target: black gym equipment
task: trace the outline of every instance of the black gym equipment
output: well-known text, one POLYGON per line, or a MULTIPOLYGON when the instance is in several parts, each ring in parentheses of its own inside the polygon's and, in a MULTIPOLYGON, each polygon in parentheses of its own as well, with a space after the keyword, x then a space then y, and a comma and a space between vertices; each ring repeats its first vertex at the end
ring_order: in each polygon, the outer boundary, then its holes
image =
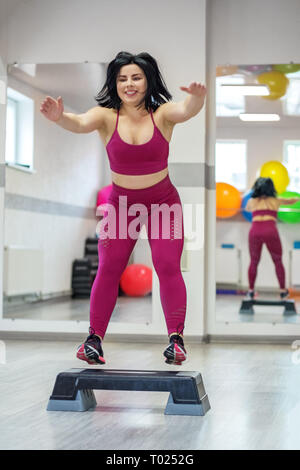
POLYGON ((84 252, 84 257, 80 259, 74 259, 72 267, 72 298, 89 298, 94 279, 97 273, 98 265, 98 238, 87 237, 85 241, 84 252))
MULTIPOLYGON (((72 298, 90 298, 91 289, 97 273, 98 267, 98 239, 96 238, 89 237, 85 239, 84 256, 85 257, 74 260, 72 266, 72 298)), ((119 288, 118 296, 122 296, 123 292, 120 286, 119 288)))
POLYGON ((297 312, 295 306, 295 301, 293 300, 264 300, 244 299, 246 300, 242 300, 242 302, 239 313, 242 314, 253 314, 255 313, 253 307, 254 305, 273 306, 284 306, 284 310, 283 315, 286 316, 297 315, 297 312))
POLYGON ((170 392, 169 398, 165 410, 165 414, 170 415, 191 415, 204 416, 206 412, 210 409, 210 404, 204 386, 200 372, 153 371, 89 369, 77 369, 73 368, 57 375, 52 394, 49 399, 47 411, 85 411, 97 405, 93 390, 97 389, 104 390, 149 391, 170 392))

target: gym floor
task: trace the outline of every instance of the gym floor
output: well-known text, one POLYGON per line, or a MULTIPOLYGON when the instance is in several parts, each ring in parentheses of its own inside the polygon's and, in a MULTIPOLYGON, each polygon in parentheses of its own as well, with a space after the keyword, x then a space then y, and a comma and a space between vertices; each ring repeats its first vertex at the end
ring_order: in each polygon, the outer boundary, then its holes
MULTIPOLYGON (((196 370, 201 372, 211 408, 205 416, 166 416, 164 412, 169 393, 157 392, 118 392, 96 390, 97 407, 93 410, 82 412, 47 412, 46 407, 58 373, 71 368, 85 368, 85 364, 74 357, 78 342, 5 340, 6 360, 0 366, 0 449, 65 449, 146 450, 245 449, 300 449, 299 429, 300 413, 300 359, 290 345, 226 344, 211 343, 207 344, 186 344, 189 356, 183 370, 196 370)), ((163 363, 162 351, 166 344, 104 342, 103 346, 107 363, 102 367, 111 369, 178 370, 178 368, 163 363)))
MULTIPOLYGON (((253 305, 254 314, 240 314, 239 312, 243 299, 246 297, 242 295, 224 295, 218 294, 216 297, 216 322, 241 322, 282 324, 282 323, 286 324, 291 323, 296 324, 300 324, 300 296, 289 299, 289 301, 294 301, 295 309, 297 314, 293 315, 283 315, 284 310, 284 306, 267 306, 253 305)), ((262 300, 279 301, 279 296, 273 293, 260 293, 256 300, 262 300)))

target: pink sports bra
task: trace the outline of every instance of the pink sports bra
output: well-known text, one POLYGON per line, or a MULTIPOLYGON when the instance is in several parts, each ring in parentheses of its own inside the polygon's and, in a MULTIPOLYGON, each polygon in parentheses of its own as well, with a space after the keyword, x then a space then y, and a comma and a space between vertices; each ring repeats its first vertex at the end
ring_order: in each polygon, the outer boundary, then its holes
POLYGON ((256 210, 252 212, 252 217, 263 215, 269 215, 273 217, 277 218, 277 211, 275 210, 266 209, 262 209, 260 210, 256 210))
POLYGON ((119 109, 117 115, 116 127, 112 136, 106 147, 111 170, 120 174, 133 175, 141 175, 155 173, 167 168, 169 152, 169 144, 155 124, 151 110, 150 112, 154 127, 153 135, 150 141, 140 145, 131 144, 127 143, 121 139, 117 129, 119 117, 119 109))

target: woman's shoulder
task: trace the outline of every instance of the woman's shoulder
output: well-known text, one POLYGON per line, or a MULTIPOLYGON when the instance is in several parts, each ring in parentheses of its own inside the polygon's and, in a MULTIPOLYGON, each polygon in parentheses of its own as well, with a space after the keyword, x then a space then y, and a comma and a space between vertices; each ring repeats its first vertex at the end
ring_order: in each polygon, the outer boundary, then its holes
POLYGON ((279 203, 276 197, 267 196, 269 197, 265 197, 253 198, 251 199, 252 203, 251 206, 255 209, 264 209, 277 210, 279 205, 279 203))
POLYGON ((104 107, 98 106, 99 109, 100 107, 99 113, 101 113, 102 114, 105 125, 105 127, 110 127, 111 124, 114 123, 117 117, 118 111, 117 109, 113 108, 104 107))
POLYGON ((268 199, 270 202, 270 204, 274 205, 277 209, 280 204, 280 202, 277 197, 269 197, 268 199))
POLYGON ((168 119, 170 111, 172 112, 173 107, 178 105, 177 104, 171 101, 160 104, 154 111, 153 109, 153 115, 156 122, 158 126, 159 127, 163 129, 168 129, 169 132, 172 131, 176 124, 176 122, 174 122, 168 119))

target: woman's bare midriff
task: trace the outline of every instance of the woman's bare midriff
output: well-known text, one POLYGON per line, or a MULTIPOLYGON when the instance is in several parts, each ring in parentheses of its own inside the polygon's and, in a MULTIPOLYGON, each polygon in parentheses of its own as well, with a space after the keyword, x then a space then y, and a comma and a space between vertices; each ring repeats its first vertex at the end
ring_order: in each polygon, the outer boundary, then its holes
POLYGON ((257 221, 259 221, 272 220, 276 222, 277 221, 274 217, 266 215, 267 216, 257 216, 252 219, 252 222, 257 221))
POLYGON ((163 170, 152 174, 144 175, 124 175, 116 173, 111 170, 112 180, 116 185, 129 189, 141 189, 149 187, 154 185, 158 183, 165 178, 168 174, 168 167, 163 170))

